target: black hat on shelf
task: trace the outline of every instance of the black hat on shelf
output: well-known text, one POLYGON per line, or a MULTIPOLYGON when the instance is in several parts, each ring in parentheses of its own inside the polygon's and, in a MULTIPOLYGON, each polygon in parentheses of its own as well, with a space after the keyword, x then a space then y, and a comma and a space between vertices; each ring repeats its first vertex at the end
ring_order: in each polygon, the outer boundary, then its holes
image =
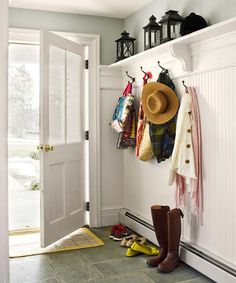
POLYGON ((199 15, 197 15, 194 13, 190 13, 190 15, 185 18, 184 19, 181 24, 180 31, 181 36, 183 36, 189 34, 193 32, 201 29, 207 27, 207 23, 205 19, 199 15))

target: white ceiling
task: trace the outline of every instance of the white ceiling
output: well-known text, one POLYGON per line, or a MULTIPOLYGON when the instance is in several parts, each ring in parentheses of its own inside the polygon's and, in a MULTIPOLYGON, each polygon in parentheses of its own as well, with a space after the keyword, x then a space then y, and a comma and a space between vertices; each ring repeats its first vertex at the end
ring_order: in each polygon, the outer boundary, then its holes
POLYGON ((125 18, 134 12, 138 10, 148 3, 153 0, 9 0, 10 4, 10 7, 15 7, 20 8, 40 10, 62 12, 79 14, 90 15, 102 16, 120 18, 125 18))

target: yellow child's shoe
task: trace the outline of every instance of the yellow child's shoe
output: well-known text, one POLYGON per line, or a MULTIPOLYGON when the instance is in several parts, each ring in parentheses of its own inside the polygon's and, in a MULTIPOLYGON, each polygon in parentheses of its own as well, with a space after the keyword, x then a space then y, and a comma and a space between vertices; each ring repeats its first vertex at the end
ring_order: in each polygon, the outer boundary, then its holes
POLYGON ((128 257, 132 257, 137 255, 141 253, 142 252, 132 250, 131 248, 127 248, 126 255, 128 257))
POLYGON ((134 242, 131 247, 132 250, 134 251, 143 253, 147 255, 157 255, 159 254, 159 250, 155 247, 139 243, 140 242, 134 242))

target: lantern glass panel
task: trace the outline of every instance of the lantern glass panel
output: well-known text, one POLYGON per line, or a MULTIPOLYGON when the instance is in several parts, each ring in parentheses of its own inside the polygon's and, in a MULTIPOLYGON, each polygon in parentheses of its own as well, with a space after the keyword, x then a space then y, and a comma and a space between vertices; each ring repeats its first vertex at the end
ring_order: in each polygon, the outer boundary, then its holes
POLYGON ((157 45, 156 42, 156 31, 155 30, 151 30, 151 47, 153 47, 157 45))
POLYGON ((149 30, 145 30, 144 37, 145 35, 144 41, 145 39, 145 50, 149 48, 149 30))
POLYGON ((117 53, 118 58, 120 58, 122 54, 122 43, 120 42, 119 41, 117 47, 118 55, 117 53))
POLYGON ((160 44, 160 30, 152 30, 151 33, 151 47, 154 47, 160 44))
POLYGON ((181 23, 179 22, 175 22, 171 21, 170 24, 170 38, 173 39, 180 37, 180 27, 181 23))
POLYGON ((123 54, 125 58, 128 57, 132 56, 132 43, 128 41, 124 41, 123 44, 123 54))
POLYGON ((166 22, 162 23, 162 27, 161 25, 162 31, 162 40, 165 39, 169 38, 168 37, 168 22, 166 22))

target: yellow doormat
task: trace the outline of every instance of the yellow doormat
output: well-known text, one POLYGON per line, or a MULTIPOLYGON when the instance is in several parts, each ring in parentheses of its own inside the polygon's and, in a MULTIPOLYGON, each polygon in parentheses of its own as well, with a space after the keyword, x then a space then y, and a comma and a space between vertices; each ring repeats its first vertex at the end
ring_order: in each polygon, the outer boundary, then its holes
POLYGON ((60 252, 64 251, 80 249, 87 248, 102 246, 104 245, 103 241, 101 240, 87 228, 80 228, 62 239, 49 246, 45 248, 40 248, 40 233, 31 233, 10 235, 9 240, 10 247, 9 251, 10 255, 10 258, 27 256, 41 254, 60 252))

